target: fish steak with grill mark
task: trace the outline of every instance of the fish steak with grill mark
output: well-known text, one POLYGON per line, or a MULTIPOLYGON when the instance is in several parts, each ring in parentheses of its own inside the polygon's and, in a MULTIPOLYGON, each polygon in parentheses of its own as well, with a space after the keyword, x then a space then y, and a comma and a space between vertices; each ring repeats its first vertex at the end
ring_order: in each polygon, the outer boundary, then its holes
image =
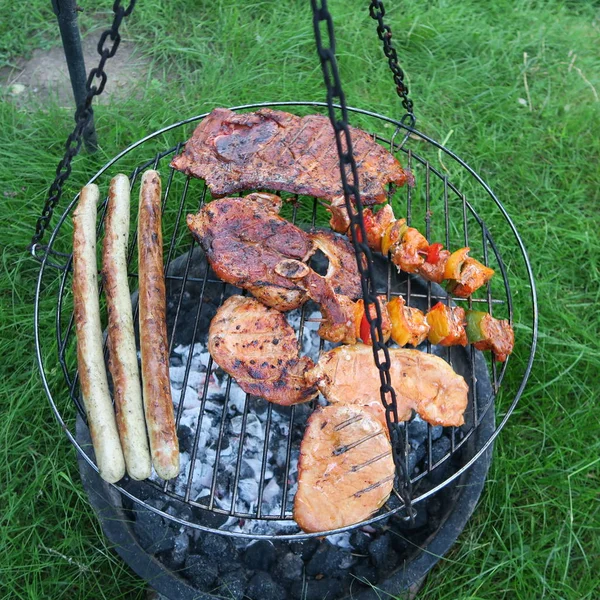
MULTIPOLYGON (((411 349, 389 348, 391 382, 396 394, 399 421, 410 420, 413 409, 426 421, 433 425, 460 426, 464 424, 464 412, 468 403, 468 386, 463 377, 456 373, 448 363, 434 355, 411 349)), ((341 346, 322 354, 315 368, 306 373, 307 383, 316 385, 329 402, 339 404, 360 404, 381 412, 381 419, 385 421, 384 408, 380 401, 380 375, 374 362, 372 347, 360 344, 352 346, 341 346)))
POLYGON ((293 514, 296 522, 305 532, 319 532, 349 526, 367 519, 384 504, 392 490, 395 474, 395 470, 387 428, 382 422, 361 406, 349 405, 329 405, 314 412, 309 419, 300 449, 298 489, 295 497, 293 514))

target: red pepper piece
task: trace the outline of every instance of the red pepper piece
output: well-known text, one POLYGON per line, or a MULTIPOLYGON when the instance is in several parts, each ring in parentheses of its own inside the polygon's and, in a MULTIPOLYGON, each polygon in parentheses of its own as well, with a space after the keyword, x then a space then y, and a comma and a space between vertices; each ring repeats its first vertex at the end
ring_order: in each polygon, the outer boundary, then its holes
POLYGON ((429 246, 427 253, 426 262, 433 264, 437 264, 440 258, 440 252, 443 248, 443 244, 439 243, 434 243, 429 246))
POLYGON ((360 325, 360 335, 361 339, 365 344, 369 344, 371 339, 370 325, 364 312, 362 318, 360 325))

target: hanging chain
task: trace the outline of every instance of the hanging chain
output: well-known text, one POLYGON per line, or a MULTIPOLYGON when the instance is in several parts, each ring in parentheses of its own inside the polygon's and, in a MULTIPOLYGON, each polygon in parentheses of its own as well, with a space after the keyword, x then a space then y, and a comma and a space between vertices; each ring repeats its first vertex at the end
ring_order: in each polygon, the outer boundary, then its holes
POLYGON ((379 372, 381 385, 380 393, 391 440, 394 463, 397 471, 401 476, 401 488, 399 492, 409 514, 411 514, 411 499, 410 480, 406 471, 405 460, 406 453, 399 441, 399 435, 396 393, 392 385, 390 373, 391 362, 389 351, 385 344, 382 328, 382 313, 375 289, 375 280, 371 250, 366 243, 367 238, 363 216, 363 207, 360 195, 357 167, 353 152, 346 101, 341 85, 335 54, 335 42, 333 22, 325 0, 311 0, 314 30, 326 88, 329 117, 335 133, 345 203, 351 222, 352 240, 359 270, 364 301, 365 316, 369 324, 375 363, 379 372), (326 24, 329 46, 324 46, 320 27, 321 21, 326 24), (336 112, 335 101, 339 104, 341 115, 339 119, 336 112), (375 317, 371 313, 371 306, 375 306, 375 317))
POLYGON ((410 127, 414 127, 416 120, 413 110, 413 102, 408 96, 409 90, 404 80, 405 75, 401 67, 399 66, 397 53, 391 42, 392 34, 390 26, 384 23, 385 9, 382 0, 371 0, 369 11, 371 17, 378 22, 377 31, 379 37, 383 44, 384 53, 388 61, 389 66, 392 72, 397 93, 402 101, 402 105, 406 112, 401 121, 410 127))
POLYGON ((36 228, 29 247, 31 254, 37 259, 36 250, 43 237, 51 219, 54 210, 61 198, 64 184, 72 172, 71 162, 81 149, 83 134, 93 117, 92 100, 103 92, 107 81, 107 75, 103 69, 107 60, 115 55, 121 40, 119 29, 123 19, 131 14, 137 0, 130 0, 126 8, 121 5, 121 0, 116 0, 113 5, 114 18, 111 27, 102 33, 97 48, 99 54, 101 58, 97 67, 91 69, 86 82, 87 95, 82 105, 78 106, 75 115, 76 124, 66 141, 64 155, 58 165, 55 178, 49 189, 48 196, 41 214, 36 223, 36 228), (106 44, 110 37, 111 44, 106 44))

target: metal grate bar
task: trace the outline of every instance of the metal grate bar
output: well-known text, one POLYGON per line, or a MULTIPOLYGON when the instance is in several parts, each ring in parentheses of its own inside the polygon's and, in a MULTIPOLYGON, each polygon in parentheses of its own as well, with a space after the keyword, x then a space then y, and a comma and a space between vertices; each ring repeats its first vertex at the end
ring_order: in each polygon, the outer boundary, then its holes
MULTIPOLYGON (((477 390, 475 385, 469 385, 469 395, 472 401, 471 403, 472 409, 474 427, 477 427, 479 423, 477 397, 477 390)), ((465 247, 469 247, 468 225, 466 196, 461 193, 464 236, 465 247)), ((468 349, 471 369, 471 373, 475 374, 475 349, 471 344, 468 349)), ((470 296, 468 299, 468 305, 469 309, 472 309, 472 300, 470 296)))
MULTIPOLYGON (((185 492, 186 501, 190 497, 193 474, 197 457, 197 450, 199 435, 202 429, 202 425, 205 414, 205 409, 211 370, 212 370, 213 360, 212 356, 209 356, 206 373, 208 374, 204 381, 201 403, 197 424, 197 427, 192 455, 190 459, 190 467, 188 479, 185 492)), ((197 322, 195 324, 196 328, 204 301, 204 289, 202 292, 196 315, 197 322)), ((231 385, 231 378, 229 378, 227 385, 224 403, 226 406, 229 399, 229 393, 231 385)), ((188 361, 191 365, 191 359, 193 351, 193 341, 197 329, 195 329, 194 336, 190 345, 190 352, 188 355, 188 361)), ((219 305, 222 303, 226 286, 223 282, 219 305)), ((205 272, 208 273, 208 264, 205 272)), ((214 488, 211 493, 214 495, 214 488)), ((213 466, 216 470, 217 465, 213 466)))
POLYGON ((268 451, 270 435, 271 418, 273 405, 268 402, 267 411, 267 416, 265 424, 264 442, 260 478, 258 484, 259 484, 257 506, 257 517, 261 519, 262 513, 262 506, 264 491, 265 475, 268 459, 268 451))
MULTIPOLYGON (((211 486, 211 492, 209 502, 209 510, 213 509, 215 500, 217 487, 217 480, 219 469, 222 445, 224 438, 224 434, 229 401, 230 399, 230 394, 232 379, 229 378, 226 390, 225 398, 223 402, 223 407, 221 415, 221 420, 214 462, 211 486)), ((210 370, 206 372, 210 374, 210 370)))
POLYGON ((287 475, 289 472, 291 458, 292 440, 293 427, 296 409, 296 407, 292 405, 290 413, 289 426, 286 447, 286 456, 284 472, 285 475, 283 479, 282 504, 280 514, 280 518, 284 518, 286 514, 289 479, 287 475))
POLYGON ((242 417, 242 421, 239 439, 239 445, 232 494, 232 499, 230 511, 230 514, 234 514, 238 491, 238 487, 241 469, 242 459, 243 458, 244 438, 246 430, 248 413, 249 407, 250 395, 246 394, 243 413, 242 417))

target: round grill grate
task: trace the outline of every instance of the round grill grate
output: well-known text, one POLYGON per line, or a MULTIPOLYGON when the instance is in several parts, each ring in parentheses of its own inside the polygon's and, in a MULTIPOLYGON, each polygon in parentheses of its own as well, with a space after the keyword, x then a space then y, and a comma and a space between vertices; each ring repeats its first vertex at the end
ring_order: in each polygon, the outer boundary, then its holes
MULTIPOLYGON (((174 481, 151 480, 139 485, 125 480, 115 487, 136 502, 182 524, 227 535, 289 539, 314 536, 300 532, 293 521, 291 509, 297 473, 297 452, 310 406, 278 407, 246 395, 240 399, 236 382, 218 370, 205 350, 207 326, 217 307, 231 294, 241 292, 217 279, 207 266, 202 252, 186 229, 185 214, 198 211, 211 197, 203 182, 185 177, 168 166, 190 132, 185 126, 202 120, 204 114, 167 127, 140 140, 112 159, 91 179, 105 192, 111 177, 120 171, 129 174, 135 197, 139 176, 147 167, 160 170, 163 180, 163 208, 169 333, 172 369, 182 373, 174 389, 177 424, 190 440, 180 476, 174 481), (159 487, 180 509, 167 514, 145 502, 147 486, 159 487), (243 470, 253 463, 256 487, 253 501, 244 486, 243 470), (217 514, 223 529, 206 517, 217 514), (205 436, 208 427, 217 432, 212 440, 205 436)), ((530 264, 522 241, 507 212, 485 182, 467 164, 434 140, 394 119, 359 109, 350 109, 354 125, 372 133, 375 140, 389 148, 415 175, 416 187, 389 191, 394 213, 422 231, 430 242, 439 241, 451 249, 469 245, 471 254, 497 271, 491 282, 467 300, 452 297, 439 286, 396 271, 383 256, 376 259, 378 294, 403 295, 409 305, 427 311, 438 301, 476 308, 517 323, 515 352, 504 364, 470 347, 438 348, 426 342, 420 350, 440 354, 469 383, 469 403, 462 428, 445 428, 446 450, 439 453, 439 428, 421 425, 420 450, 404 453, 413 488, 413 506, 461 476, 492 443, 514 409, 525 388, 534 357, 537 335, 537 302, 530 264), (473 447, 474 433, 491 412, 495 413, 496 429, 473 447)), ((57 257, 69 256, 72 230, 69 217, 77 201, 77 195, 59 218, 42 261, 35 300, 35 329, 38 360, 44 386, 59 423, 84 459, 96 467, 74 438, 76 412, 84 413, 79 397, 71 286, 71 258, 57 266, 57 257), (54 376, 59 363, 63 378, 54 376)), ((280 194, 286 201, 282 215, 304 228, 327 224, 327 213, 316 199, 280 194)), ((293 107, 298 114, 321 111, 327 104, 315 102, 284 102, 239 106, 231 110, 293 107)), ((307 303, 292 319, 301 342, 310 341, 315 307, 307 303)), ((137 290, 136 215, 132 214, 129 265, 131 291, 137 290)), ((329 534, 378 521, 405 508, 395 494, 371 520, 329 534)), ((416 447, 411 424, 402 427, 401 440, 407 450, 416 447)), ((106 200, 99 209, 98 235, 102 233, 106 200)), ((322 339, 317 350, 328 349, 322 339)))

